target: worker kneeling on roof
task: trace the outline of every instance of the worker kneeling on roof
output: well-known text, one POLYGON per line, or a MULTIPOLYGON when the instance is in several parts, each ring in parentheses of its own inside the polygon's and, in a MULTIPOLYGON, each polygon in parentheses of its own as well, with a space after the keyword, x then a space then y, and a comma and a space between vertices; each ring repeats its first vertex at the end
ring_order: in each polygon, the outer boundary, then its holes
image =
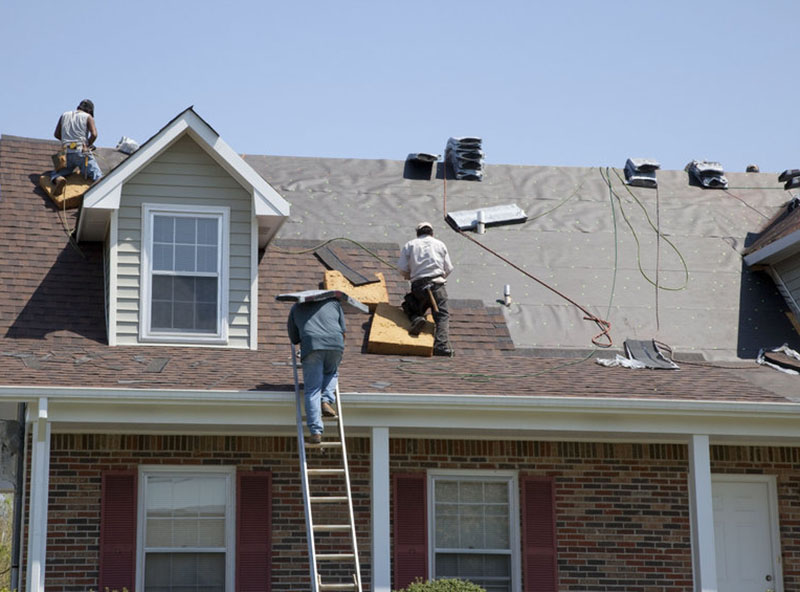
POLYGON ((336 417, 336 412, 333 407, 338 381, 338 367, 341 361, 344 349, 344 340, 346 328, 344 315, 340 302, 336 298, 307 302, 299 302, 293 305, 288 318, 287 329, 292 344, 300 343, 304 386, 304 402, 308 428, 311 435, 309 442, 313 444, 321 444, 324 428, 321 416, 336 417))
POLYGON ((434 355, 445 356, 453 356, 453 351, 449 342, 449 313, 445 286, 446 278, 454 269, 446 245, 441 241, 433 237, 433 228, 429 222, 422 222, 416 226, 416 238, 406 243, 402 249, 398 262, 398 268, 402 271, 405 278, 411 280, 411 292, 405 295, 402 308, 411 321, 410 335, 419 335, 425 323, 424 316, 428 308, 432 308, 435 325, 434 340, 434 355))
POLYGON ((96 181, 102 177, 102 173, 91 151, 98 135, 93 115, 94 107, 92 100, 86 99, 81 101, 76 110, 66 112, 61 115, 54 132, 54 136, 62 142, 62 148, 66 153, 66 166, 52 172, 50 178, 54 185, 53 195, 59 195, 63 190, 66 184, 66 177, 70 175, 76 167, 80 168, 81 175, 90 181, 96 181))

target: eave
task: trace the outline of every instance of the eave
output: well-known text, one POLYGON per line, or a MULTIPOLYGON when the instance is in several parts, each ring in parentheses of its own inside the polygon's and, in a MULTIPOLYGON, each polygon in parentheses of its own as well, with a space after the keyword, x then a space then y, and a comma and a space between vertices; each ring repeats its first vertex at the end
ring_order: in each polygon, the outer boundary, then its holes
MULTIPOLYGON (((684 443, 695 434, 708 435, 712 444, 800 446, 800 404, 696 401, 621 398, 498 396, 461 394, 343 393, 347 431, 351 435, 368 436, 372 427, 389 427, 392 436, 455 439, 527 439, 581 441, 684 443)), ((232 435, 294 435, 295 429, 294 393, 282 391, 211 391, 92 389, 48 387, 0 387, 0 401, 29 403, 29 417, 36 418, 38 409, 44 406, 54 433, 108 433, 131 434, 154 433, 232 435)))

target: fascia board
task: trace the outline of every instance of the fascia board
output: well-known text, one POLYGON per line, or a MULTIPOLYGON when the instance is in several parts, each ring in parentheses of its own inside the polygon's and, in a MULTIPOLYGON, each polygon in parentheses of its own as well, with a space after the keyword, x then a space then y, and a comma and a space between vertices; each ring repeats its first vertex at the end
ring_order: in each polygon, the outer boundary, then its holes
MULTIPOLYGON (((348 427, 357 430, 379 426, 389 428, 398 433, 405 432, 452 438, 502 436, 577 438, 575 437, 678 439, 698 433, 710 435, 716 440, 800 443, 800 404, 574 398, 498 397, 479 395, 457 395, 342 393, 347 406, 348 427)), ((107 423, 139 429, 143 426, 189 426, 224 431, 228 429, 255 432, 266 426, 287 429, 294 424, 294 393, 282 391, 207 391, 50 388, 2 386, 0 390, 0 400, 37 402, 44 397, 50 400, 51 420, 58 429, 107 423)))
POLYGON ((185 115, 189 125, 189 133, 202 145, 204 144, 209 155, 213 158, 244 187, 254 194, 256 215, 267 215, 288 216, 290 207, 288 202, 279 194, 218 135, 210 127, 201 117, 192 111, 188 111, 185 115))
POLYGON ((744 261, 749 266, 760 264, 774 264, 800 251, 800 229, 775 241, 756 251, 745 256, 744 261))

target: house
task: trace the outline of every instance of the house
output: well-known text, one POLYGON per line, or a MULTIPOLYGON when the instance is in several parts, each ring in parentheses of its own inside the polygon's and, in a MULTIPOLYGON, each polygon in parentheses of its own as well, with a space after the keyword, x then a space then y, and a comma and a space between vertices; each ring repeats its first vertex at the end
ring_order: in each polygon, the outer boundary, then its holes
POLYGON ((431 220, 457 266, 449 282, 454 358, 367 354, 371 317, 348 313, 347 347, 340 377, 363 578, 367 591, 388 592, 418 577, 465 576, 492 591, 797 590, 800 586, 800 392, 797 378, 754 363, 761 348, 800 344, 783 291, 762 269, 751 268, 741 254, 780 222, 791 196, 770 174, 726 172, 728 189, 707 189, 690 184, 685 171, 658 171, 658 189, 626 186, 619 169, 486 165, 482 181, 453 181, 440 163, 238 155, 192 108, 176 116, 129 157, 110 149, 97 150, 105 177, 86 193, 80 211, 58 211, 35 185, 56 145, 51 141, 7 136, 0 138, 0 344, 5 368, 0 386, 3 417, 13 420, 23 408, 25 432, 19 582, 22 590, 63 592, 93 589, 247 591, 294 591, 310 588, 295 422, 291 352, 285 329, 288 304, 274 300, 277 294, 317 287, 326 269, 313 250, 331 238, 342 258, 366 275, 384 273, 390 302, 398 305, 407 285, 391 264, 419 220, 431 220), (509 203, 522 207, 528 221, 467 234, 528 272, 527 276, 444 223, 444 213, 509 203), (618 355, 625 340, 663 343, 680 369, 631 369, 595 363, 618 355), (598 329, 575 303, 610 323, 611 348, 594 347, 598 329))

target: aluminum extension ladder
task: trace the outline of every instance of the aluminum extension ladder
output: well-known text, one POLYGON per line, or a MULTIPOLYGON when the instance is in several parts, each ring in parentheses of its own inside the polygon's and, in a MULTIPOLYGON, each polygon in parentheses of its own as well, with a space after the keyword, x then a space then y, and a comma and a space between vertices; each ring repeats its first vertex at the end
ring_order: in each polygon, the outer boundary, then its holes
POLYGON ((295 385, 297 432, 308 543, 309 562, 312 592, 347 590, 362 592, 362 587, 349 473, 345 441, 344 424, 338 386, 336 392, 336 406, 337 418, 322 418, 327 423, 336 422, 338 429, 338 440, 323 440, 322 444, 311 444, 306 442, 304 436, 304 418, 302 413, 303 397, 299 387, 296 348, 292 343, 292 359, 295 385), (338 582, 323 581, 318 566, 334 567, 335 562, 343 563, 348 562, 353 566, 350 579, 338 582), (346 503, 348 523, 338 519, 336 523, 316 524, 313 519, 314 509, 325 507, 340 510, 346 503), (329 450, 341 453, 341 462, 337 467, 328 463, 323 466, 320 460, 333 460, 333 455, 326 454, 329 450), (321 546, 331 547, 338 545, 346 548, 337 552, 317 552, 318 541, 321 546), (321 466, 308 467, 307 451, 315 451, 314 462, 321 466), (341 483, 341 495, 331 494, 333 480, 341 483), (315 478, 329 478, 322 484, 314 483, 315 478))

